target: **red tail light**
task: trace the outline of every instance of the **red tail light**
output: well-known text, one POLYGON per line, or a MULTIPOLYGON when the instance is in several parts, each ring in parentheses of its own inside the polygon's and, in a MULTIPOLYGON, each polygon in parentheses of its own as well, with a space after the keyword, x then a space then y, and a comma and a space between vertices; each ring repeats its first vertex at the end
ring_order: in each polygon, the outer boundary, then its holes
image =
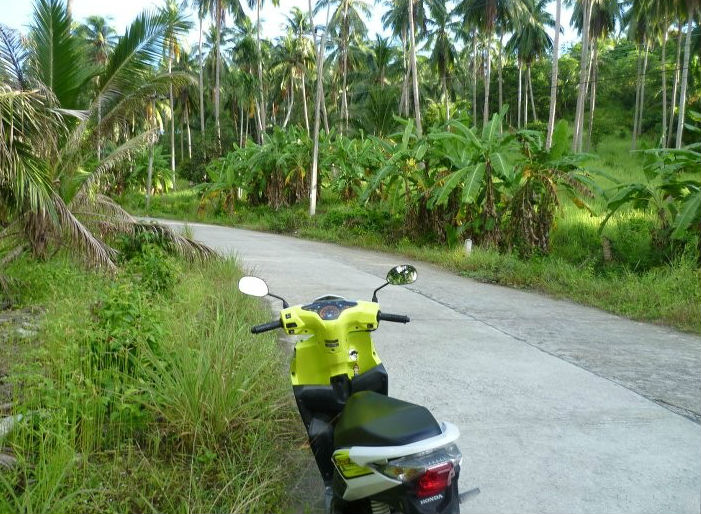
POLYGON ((430 468, 418 479, 416 494, 417 498, 424 498, 435 495, 445 490, 451 484, 454 473, 453 464, 450 462, 445 462, 430 468))

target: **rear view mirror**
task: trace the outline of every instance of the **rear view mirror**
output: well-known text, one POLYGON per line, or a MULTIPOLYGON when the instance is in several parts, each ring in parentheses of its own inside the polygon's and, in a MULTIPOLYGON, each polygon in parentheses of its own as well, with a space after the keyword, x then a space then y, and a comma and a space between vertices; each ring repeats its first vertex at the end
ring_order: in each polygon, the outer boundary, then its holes
POLYGON ((386 279, 389 284, 394 285, 406 285, 415 282, 417 278, 417 271, 415 267, 411 265, 400 265, 391 269, 388 273, 386 279))
POLYGON ((268 286, 265 281, 257 277, 251 276, 244 276, 239 281, 238 285, 239 291, 247 295, 259 297, 263 297, 269 294, 268 286))

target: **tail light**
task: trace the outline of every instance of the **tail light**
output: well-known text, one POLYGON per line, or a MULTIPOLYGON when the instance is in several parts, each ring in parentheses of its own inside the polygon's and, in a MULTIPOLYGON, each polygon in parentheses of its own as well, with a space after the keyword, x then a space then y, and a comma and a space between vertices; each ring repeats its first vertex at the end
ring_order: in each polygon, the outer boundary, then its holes
POLYGON ((373 465, 376 470, 389 477, 407 483, 415 483, 417 497, 422 498, 432 496, 443 491, 451 484, 455 474, 455 468, 461 465, 462 456, 456 444, 451 445, 393 460, 384 465, 373 465))
POLYGON ((441 492, 451 485, 455 473, 452 462, 446 462, 430 468, 419 478, 417 483, 416 496, 419 498, 424 498, 432 496, 441 492))

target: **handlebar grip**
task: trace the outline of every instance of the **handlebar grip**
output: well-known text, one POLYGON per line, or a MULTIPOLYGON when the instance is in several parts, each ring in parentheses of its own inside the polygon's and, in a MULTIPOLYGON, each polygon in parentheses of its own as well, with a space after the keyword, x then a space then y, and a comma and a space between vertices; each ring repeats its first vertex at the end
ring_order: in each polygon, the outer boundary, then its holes
POLYGON ((377 317, 377 321, 386 321, 400 323, 406 323, 410 322, 410 318, 408 316, 404 315, 385 313, 379 311, 377 317))
POLYGON ((251 333, 258 334, 284 327, 282 321, 278 319, 279 320, 272 321, 268 323, 261 324, 251 327, 251 333))

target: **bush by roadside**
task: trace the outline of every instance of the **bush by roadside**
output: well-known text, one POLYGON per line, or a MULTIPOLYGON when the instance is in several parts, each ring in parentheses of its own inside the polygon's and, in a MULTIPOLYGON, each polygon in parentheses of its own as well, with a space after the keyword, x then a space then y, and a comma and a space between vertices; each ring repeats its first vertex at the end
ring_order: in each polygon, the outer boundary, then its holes
POLYGON ((18 462, 11 470, 0 469, 0 512, 276 512, 285 510, 288 479, 292 473, 287 449, 295 445, 297 434, 291 421, 293 413, 274 336, 252 338, 248 327, 270 317, 260 305, 235 290, 240 273, 235 261, 225 260, 193 264, 174 258, 154 242, 142 241, 122 253, 126 259, 115 277, 83 271, 64 255, 43 263, 21 259, 8 270, 23 286, 20 304, 46 306, 35 345, 19 348, 11 368, 14 397, 13 415, 24 416, 0 446, 18 462))

